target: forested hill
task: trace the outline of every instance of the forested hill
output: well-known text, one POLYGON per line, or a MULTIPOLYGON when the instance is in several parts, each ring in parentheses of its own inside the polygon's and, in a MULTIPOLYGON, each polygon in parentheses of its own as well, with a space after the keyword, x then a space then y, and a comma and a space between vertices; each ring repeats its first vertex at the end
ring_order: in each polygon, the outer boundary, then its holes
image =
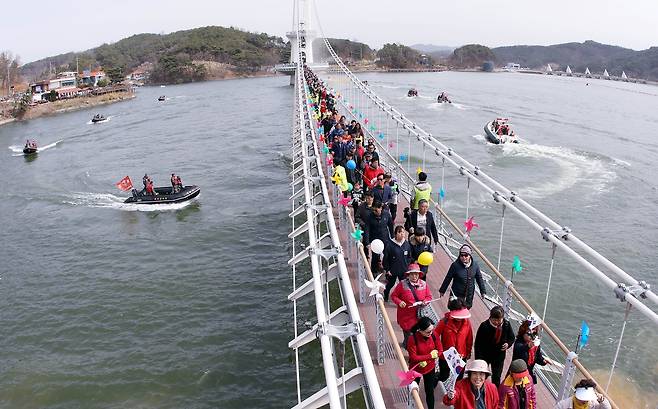
POLYGON ((586 41, 582 43, 569 43, 546 46, 512 46, 492 48, 497 63, 503 65, 508 62, 514 62, 529 68, 545 68, 547 64, 552 64, 554 68, 558 67, 564 70, 568 64, 572 70, 583 73, 588 66, 591 72, 602 72, 606 68, 611 75, 620 75, 623 70, 629 77, 650 79, 654 81, 658 80, 658 47, 654 47, 641 51, 603 44, 592 41, 586 41))
POLYGON ((252 33, 233 28, 210 26, 166 34, 140 34, 129 37, 112 44, 107 44, 79 53, 69 53, 47 58, 27 64, 22 67, 22 73, 25 78, 31 81, 41 76, 52 67, 57 67, 58 71, 75 70, 77 56, 79 69, 102 67, 107 71, 120 69, 125 75, 145 62, 154 63, 153 77, 156 82, 184 82, 205 77, 205 66, 194 62, 199 61, 207 61, 225 64, 230 70, 240 73, 257 71, 266 66, 272 66, 279 62, 288 60, 290 52, 289 43, 278 37, 260 33, 252 33))

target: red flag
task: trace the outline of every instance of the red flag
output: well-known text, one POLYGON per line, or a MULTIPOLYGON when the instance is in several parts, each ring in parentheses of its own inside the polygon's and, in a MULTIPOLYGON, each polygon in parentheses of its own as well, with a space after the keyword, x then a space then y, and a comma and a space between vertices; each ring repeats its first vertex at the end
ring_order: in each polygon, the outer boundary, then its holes
POLYGON ((133 185, 131 180, 129 176, 126 176, 117 183, 116 184, 116 185, 120 190, 124 191, 128 191, 133 188, 133 185))

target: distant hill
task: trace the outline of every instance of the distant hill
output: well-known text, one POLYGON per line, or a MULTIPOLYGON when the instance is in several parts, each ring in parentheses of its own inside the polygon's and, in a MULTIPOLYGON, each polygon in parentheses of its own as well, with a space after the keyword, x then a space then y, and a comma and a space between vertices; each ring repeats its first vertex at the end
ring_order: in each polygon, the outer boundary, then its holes
POLYGON ((498 47, 491 49, 496 57, 495 61, 500 65, 510 62, 518 63, 522 66, 536 69, 545 68, 549 63, 555 68, 564 70, 568 64, 573 71, 584 72, 587 67, 592 72, 602 72, 606 68, 611 75, 620 75, 623 70, 629 77, 649 79, 654 81, 658 80, 658 47, 653 47, 647 50, 639 51, 616 46, 607 45, 591 41, 586 41, 582 43, 569 43, 546 46, 514 46, 498 47))
POLYGON ((196 62, 201 61, 220 63, 237 73, 250 73, 289 59, 290 45, 280 37, 270 36, 264 33, 252 33, 233 28, 210 26, 161 35, 157 34, 140 34, 129 37, 112 44, 105 44, 83 52, 62 54, 26 64, 22 68, 22 75, 29 80, 38 79, 53 69, 60 71, 75 71, 77 56, 79 69, 102 67, 107 71, 111 69, 119 69, 126 74, 147 61, 154 64, 154 71, 151 77, 156 82, 182 82, 202 79, 206 77, 205 65, 196 62))
POLYGON ((448 59, 450 65, 454 67, 465 68, 481 68, 484 62, 489 61, 493 61, 496 57, 491 49, 485 46, 478 44, 468 44, 456 49, 448 59))
MULTIPOLYGON (((151 82, 166 83, 176 83, 251 74, 264 70, 280 62, 288 62, 290 57, 290 44, 282 38, 262 33, 252 33, 233 28, 210 26, 175 32, 165 35, 145 33, 131 36, 112 44, 107 44, 82 52, 72 52, 55 56, 32 62, 21 67, 21 74, 29 81, 46 78, 49 74, 64 71, 75 71, 77 66, 79 70, 101 67, 107 72, 111 70, 120 70, 119 76, 128 74, 137 67, 143 67, 146 62, 154 65, 150 76, 151 82)), ((375 53, 368 45, 358 42, 341 39, 329 39, 330 43, 339 55, 345 60, 374 59, 375 53)), ((320 42, 317 46, 323 46, 320 42)))
POLYGON ((412 69, 420 67, 423 63, 431 66, 433 63, 432 58, 423 60, 420 53, 416 50, 404 45, 393 43, 386 43, 377 53, 377 65, 381 67, 397 69, 412 69))

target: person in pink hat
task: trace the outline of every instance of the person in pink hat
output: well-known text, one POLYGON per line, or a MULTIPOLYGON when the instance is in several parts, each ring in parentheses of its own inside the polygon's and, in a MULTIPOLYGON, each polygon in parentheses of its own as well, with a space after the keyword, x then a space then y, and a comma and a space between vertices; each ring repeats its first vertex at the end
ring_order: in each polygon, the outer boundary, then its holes
POLYGON ((468 377, 458 381, 455 385, 454 391, 448 391, 443 398, 443 403, 447 406, 454 406, 454 409, 498 409, 499 401, 498 392, 496 386, 487 379, 490 373, 487 362, 483 360, 473 360, 466 365, 465 372, 468 377))
POLYGON ((411 328, 418 322, 418 307, 429 303, 432 299, 432 295, 429 287, 425 281, 421 278, 423 274, 418 264, 414 263, 408 265, 407 271, 405 273, 405 278, 396 285, 391 294, 391 299, 397 306, 397 321, 403 331, 405 344, 407 339, 411 333, 411 328))
MULTIPOLYGON (((466 362, 470 357, 473 345, 473 333, 470 320, 471 315, 469 310, 465 306, 463 300, 458 297, 449 301, 448 306, 449 310, 436 326, 435 333, 441 340, 444 351, 453 346, 466 362)), ((450 370, 448 364, 443 356, 440 356, 439 366, 440 370, 439 380, 443 382, 450 376, 450 370)), ((463 371, 459 376, 460 380, 463 375, 463 371)))

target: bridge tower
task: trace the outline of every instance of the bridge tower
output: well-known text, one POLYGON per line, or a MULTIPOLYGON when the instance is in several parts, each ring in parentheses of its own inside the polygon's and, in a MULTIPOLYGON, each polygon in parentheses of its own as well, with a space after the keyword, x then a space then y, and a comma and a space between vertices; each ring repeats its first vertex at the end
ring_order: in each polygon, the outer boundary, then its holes
POLYGON ((310 65, 314 63, 313 52, 313 40, 317 37, 317 33, 313 30, 312 17, 312 0, 298 0, 295 5, 299 20, 300 30, 299 45, 298 42, 296 32, 296 26, 293 31, 286 33, 287 37, 291 43, 290 63, 296 63, 299 54, 297 50, 301 50, 302 62, 310 65))

